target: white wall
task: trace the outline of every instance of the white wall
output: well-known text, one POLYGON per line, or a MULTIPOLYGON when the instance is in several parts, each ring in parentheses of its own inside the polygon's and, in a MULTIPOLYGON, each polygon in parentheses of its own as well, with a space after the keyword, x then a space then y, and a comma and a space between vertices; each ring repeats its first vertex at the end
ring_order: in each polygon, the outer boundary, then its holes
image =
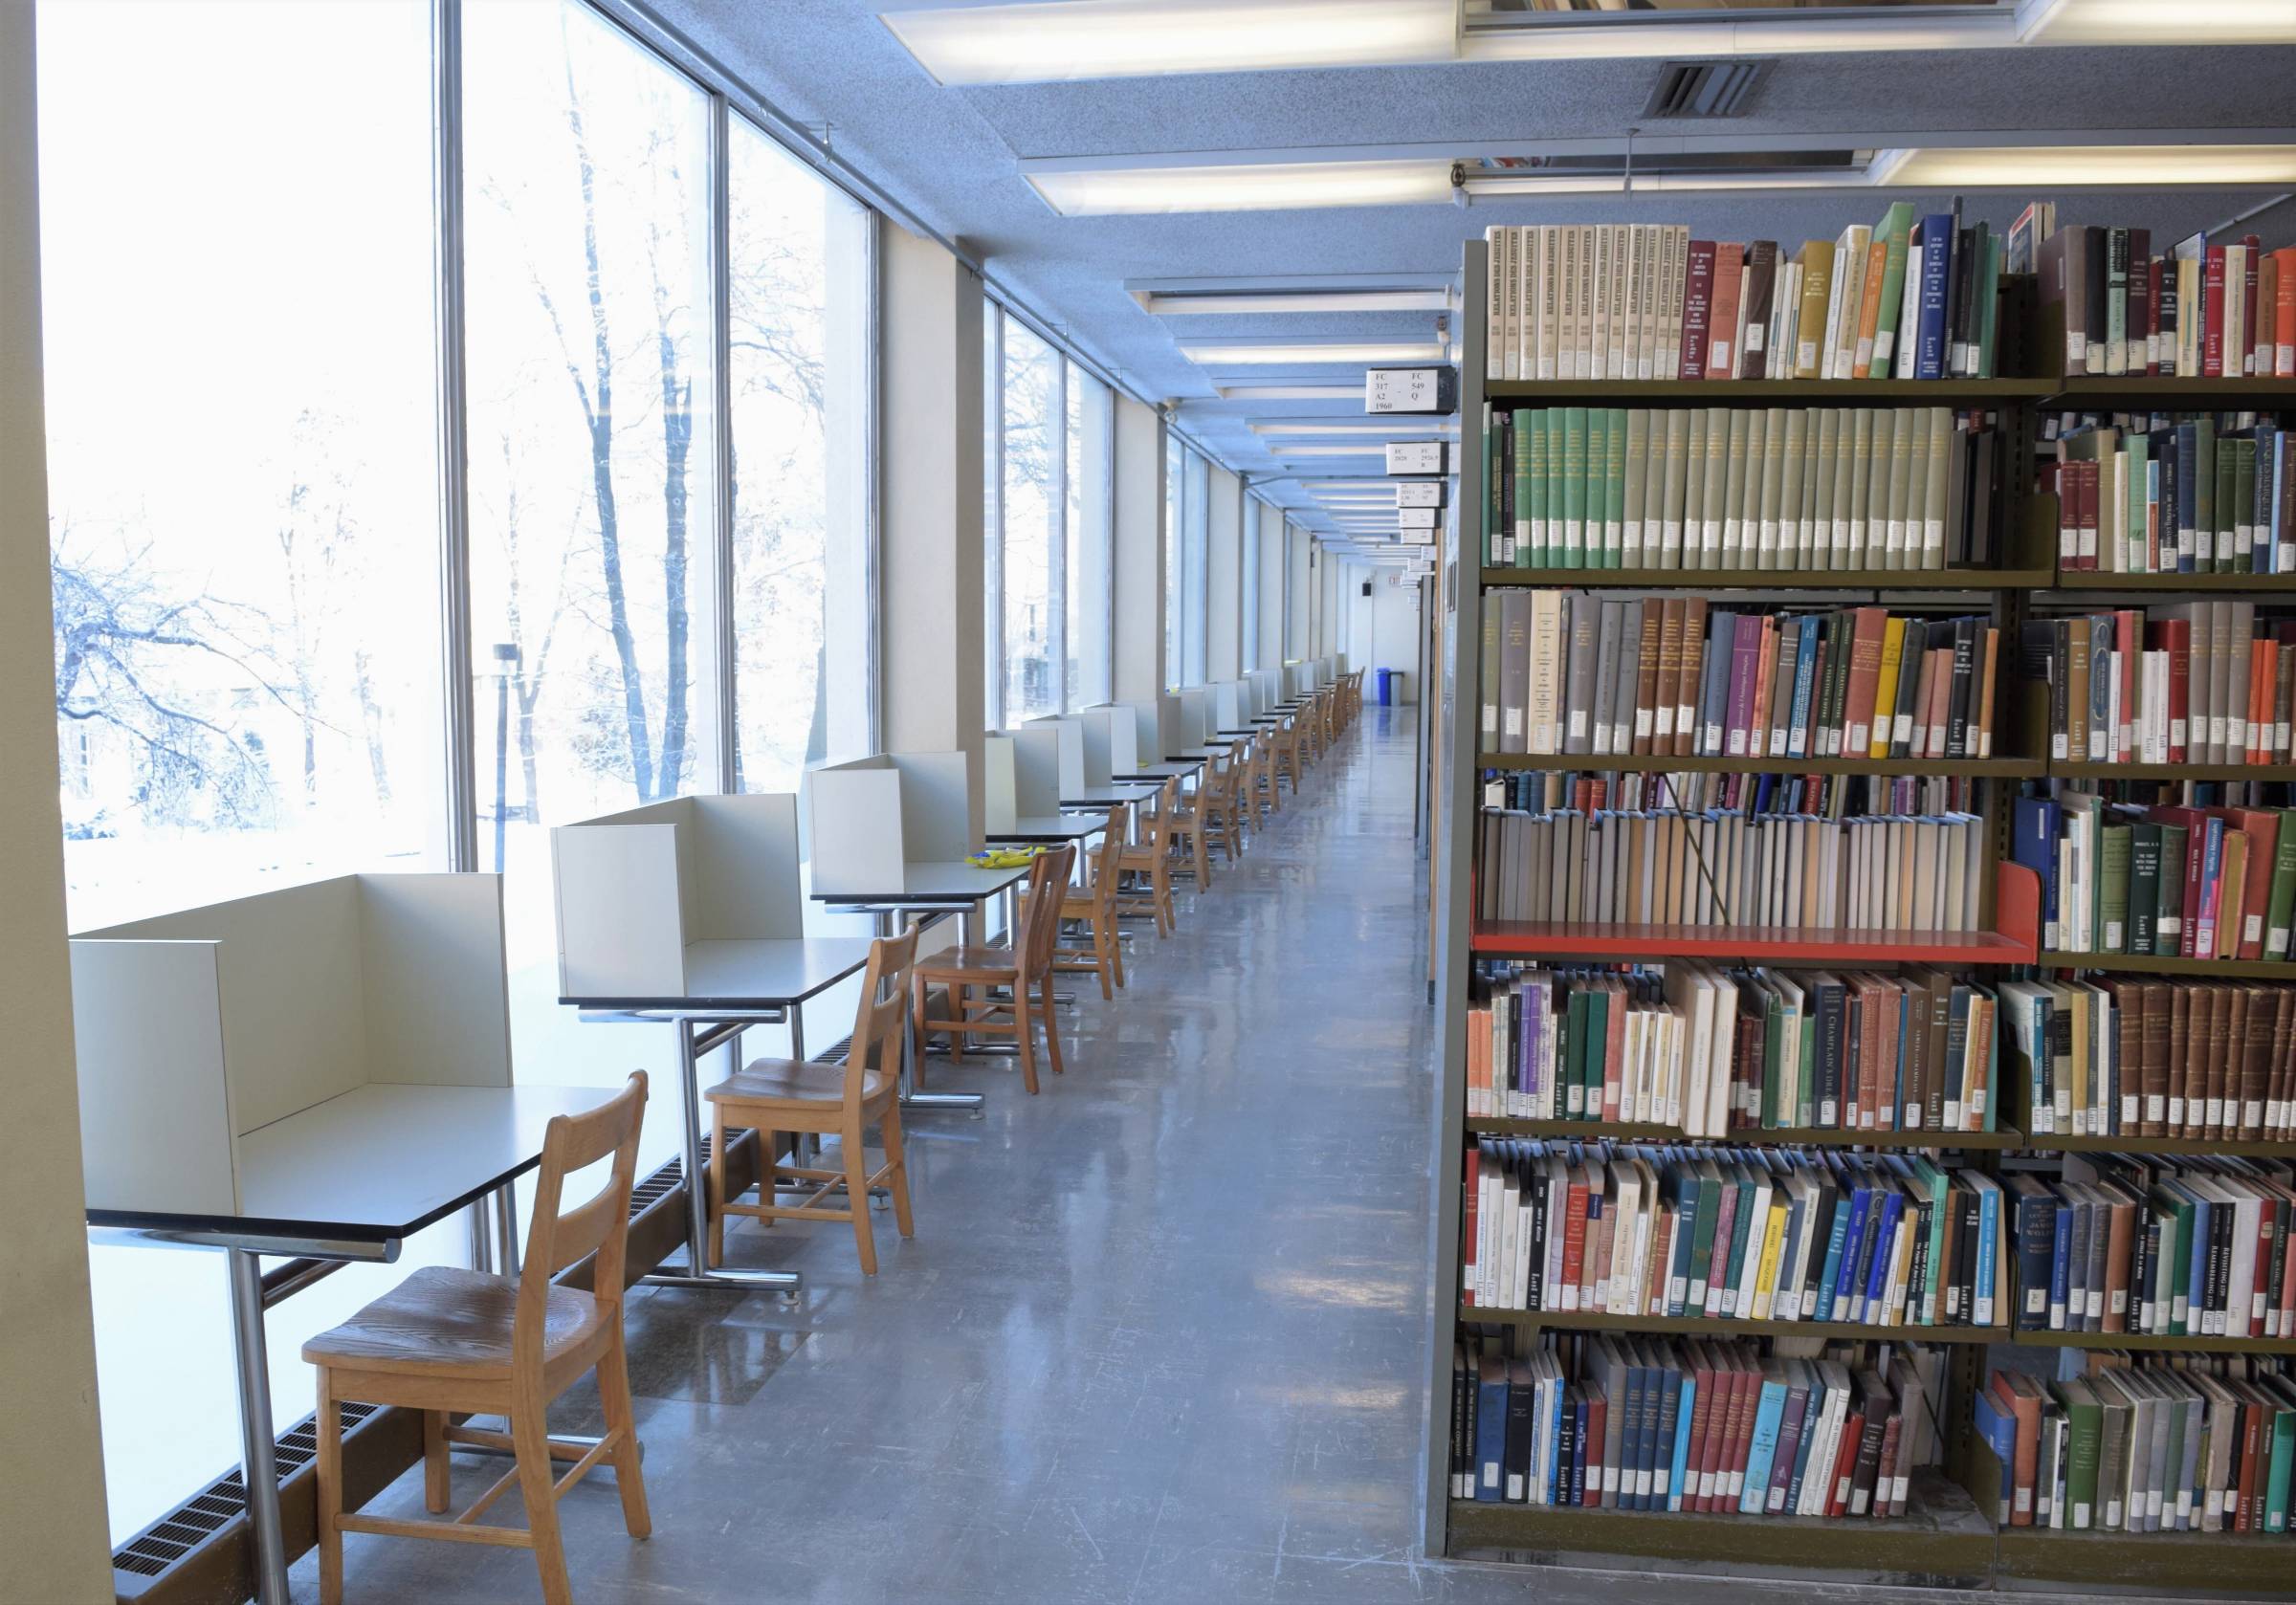
POLYGON ((97 1386, 68 954, 58 786, 45 467, 33 53, 34 7, 0 4, 0 970, 10 980, 0 1003, 0 1036, 8 1055, 6 1113, 0 1129, 0 1550, 8 1570, 0 1594, 23 1601, 95 1602, 113 1598, 97 1386))
POLYGON ((1337 648, 1347 653, 1350 669, 1366 670, 1365 698, 1376 699, 1376 675, 1368 671, 1388 668, 1402 671, 1404 677, 1398 702, 1416 702, 1419 692, 1421 609, 1419 585, 1394 568, 1350 565, 1343 577, 1347 629, 1337 648), (1362 584, 1369 581, 1374 595, 1362 597, 1362 584))
POLYGON ((1208 519, 1206 537, 1205 678, 1207 682, 1233 680, 1241 673, 1242 526, 1243 483, 1236 474, 1215 466, 1208 473, 1208 519))

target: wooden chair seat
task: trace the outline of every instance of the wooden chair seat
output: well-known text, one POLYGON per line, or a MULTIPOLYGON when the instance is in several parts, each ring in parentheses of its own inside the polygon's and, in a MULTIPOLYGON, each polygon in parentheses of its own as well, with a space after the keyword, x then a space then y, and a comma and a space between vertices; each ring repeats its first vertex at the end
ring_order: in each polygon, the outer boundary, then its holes
MULTIPOLYGON (((301 1352, 304 1362, 366 1372, 423 1374, 461 1380, 507 1380, 513 1368, 518 1286, 501 1277, 458 1267, 428 1266, 418 1270, 345 1322, 306 1341, 301 1352)), ((586 1291, 553 1285, 546 1290, 541 1352, 545 1367, 578 1355, 586 1368, 586 1350, 603 1338, 611 1314, 586 1291)))
POLYGON ((969 1038, 980 1034, 1014 1039, 1024 1084, 1030 1095, 1039 1092, 1033 1039, 1041 1026, 1053 1071, 1064 1071, 1052 995, 1052 960, 1058 936, 1059 911, 1074 862, 1075 847, 1064 846, 1038 857, 1030 869, 1011 946, 991 948, 960 946, 916 959, 911 972, 916 1025, 920 1047, 937 1034, 948 1038, 952 1062, 960 1061, 969 1038), (994 988, 1010 988, 1007 996, 994 995, 994 988))
MULTIPOLYGON (((845 1065, 761 1057, 703 1092, 711 1103, 838 1107, 845 1098, 847 1072, 845 1065)), ((865 1103, 875 1102, 894 1082, 876 1068, 867 1068, 861 1076, 860 1098, 865 1103)))
POLYGON ((996 945, 948 947, 917 960, 913 969, 917 976, 933 979, 961 976, 979 982, 1008 983, 1019 972, 1023 957, 1010 947, 996 945))

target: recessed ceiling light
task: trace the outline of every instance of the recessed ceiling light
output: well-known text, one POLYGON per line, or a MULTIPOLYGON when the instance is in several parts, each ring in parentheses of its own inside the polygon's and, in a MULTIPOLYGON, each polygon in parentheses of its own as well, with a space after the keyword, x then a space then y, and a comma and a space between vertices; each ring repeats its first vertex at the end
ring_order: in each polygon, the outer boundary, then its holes
POLYGON ((1144 310, 1157 316, 1384 312, 1444 312, 1450 309, 1450 294, 1446 289, 1394 289, 1384 290, 1180 294, 1142 292, 1136 295, 1144 310))
POLYGON ((1461 45, 1461 59, 1479 61, 1616 59, 1644 57, 1711 58, 1798 54, 1965 50, 2014 46, 2018 41, 2017 20, 2010 6, 1955 8, 1950 12, 1914 19, 1892 19, 1866 13, 1825 17, 1747 17, 1730 20, 1613 19, 1494 18, 1469 30, 1461 45))
POLYGON ((1260 401, 1346 400, 1360 404, 1363 397, 1363 385, 1215 385, 1216 394, 1224 401, 1260 401))
POLYGON ((1451 423, 1435 424, 1421 422, 1392 424, 1310 421, 1306 422, 1254 423, 1250 427, 1255 433, 1266 435, 1300 435, 1323 437, 1355 436, 1375 436, 1384 441, 1404 439, 1434 432, 1456 433, 1456 425, 1451 423))
POLYGON ((1450 165, 1444 161, 1396 160, 1336 162, 1263 162, 1181 165, 1072 167, 1063 163, 1023 164, 1023 174, 1056 213, 1067 216, 1176 213, 1441 203, 1450 197, 1450 165))
POLYGON ((2195 43, 2211 44, 2296 42, 2296 9, 2284 0, 2178 0, 2172 6, 2157 0, 2022 0, 2018 9, 2019 33, 2025 42, 2054 46, 2195 43))
POLYGON ((1878 181, 1894 187, 2027 187, 2103 185, 2131 188, 2157 186, 2237 186, 2296 183, 2296 145, 2163 144, 2153 145, 1936 147, 1905 150, 1878 181))
POLYGON ((1274 454, 1282 458, 1331 456, 1383 457, 1385 449, 1383 440, 1359 444, 1280 444, 1272 449, 1274 454))
MULTIPOLYGON (((1251 343, 1188 342, 1180 347, 1181 355, 1200 364, 1273 365, 1364 364, 1445 361, 1445 346, 1433 341, 1381 341, 1284 342, 1251 343)), ((1352 392, 1360 397, 1359 387, 1352 392)))
POLYGON ((1184 73, 1265 71, 1450 60, 1458 48, 1455 0, 1051 0, 1036 4, 894 6, 880 18, 930 75, 942 83, 1005 83, 1184 73))

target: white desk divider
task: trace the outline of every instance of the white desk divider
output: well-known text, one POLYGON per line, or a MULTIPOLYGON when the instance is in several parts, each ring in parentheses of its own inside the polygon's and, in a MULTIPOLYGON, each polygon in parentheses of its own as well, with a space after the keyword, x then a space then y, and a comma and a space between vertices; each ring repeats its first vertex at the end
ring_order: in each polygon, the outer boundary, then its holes
POLYGON ((686 997, 685 948, 695 941, 795 938, 804 935, 796 799, 791 793, 682 798, 603 816, 551 831, 562 997, 686 997))
POLYGON ((1015 761, 1015 813, 1021 818, 1041 818, 1058 813, 1061 797, 1072 779, 1071 768, 1082 768, 1082 719, 1072 717, 1062 719, 1036 719, 1006 735, 1012 742, 1015 761), (1075 755, 1075 765, 1071 764, 1071 748, 1075 755))
POLYGON ((1020 811, 1018 804, 1015 744, 1011 735, 1001 732, 987 732, 983 740, 983 764, 984 828, 991 836, 1015 829, 1020 811))
MULTIPOLYGON (((1114 740, 1112 725, 1120 721, 1112 720, 1108 705, 1095 705, 1085 710, 1074 718, 1082 733, 1083 784, 1074 790, 1064 790, 1064 796, 1077 796, 1103 791, 1112 783, 1112 777, 1117 770, 1114 762, 1114 740)), ((1127 747, 1126 757, 1128 768, 1132 755, 1127 747)))
POLYGON ((1182 687, 1177 693, 1181 704, 1182 747, 1173 751, 1199 748, 1207 744, 1210 730, 1208 698, 1205 687, 1182 687))
POLYGON ((1153 729, 1150 733, 1155 747, 1148 761, 1159 764, 1192 744, 1183 726, 1181 702, 1177 693, 1158 693, 1153 729))
POLYGON ((512 1081, 499 876, 443 874, 354 874, 80 934, 71 940, 73 995, 88 1208, 128 1212, 238 1215, 240 1141, 260 1128, 370 1084, 507 1087, 512 1081))
POLYGON ((1049 813, 1057 811, 1058 795, 1075 795, 1087 785, 1083 721, 1078 715, 1053 715, 1030 718, 1021 727, 1023 732, 1043 732, 1051 736, 1054 765, 1052 777, 1054 794, 1049 806, 1033 810, 1025 806, 1020 811, 1025 815, 1049 813))
POLYGON ((905 874, 901 776, 888 758, 878 755, 811 770, 806 779, 811 879, 815 887, 876 890, 901 887, 905 874))
POLYGON ((1088 736, 1087 761, 1090 766, 1097 755, 1105 758, 1106 780, 1117 775, 1139 773, 1141 763, 1155 761, 1161 756, 1143 753, 1138 711, 1129 704, 1110 703, 1088 709, 1085 715, 1089 726, 1096 727, 1096 734, 1088 736))
MULTIPOLYGON (((983 845, 971 839, 968 757, 963 751, 886 755, 899 778, 900 842, 905 862, 944 863, 960 861, 983 845)), ((816 869, 816 884, 823 884, 816 869)))
POLYGON ((1215 683, 1210 687, 1213 727, 1215 731, 1244 729, 1247 721, 1249 712, 1243 682, 1231 680, 1215 683))

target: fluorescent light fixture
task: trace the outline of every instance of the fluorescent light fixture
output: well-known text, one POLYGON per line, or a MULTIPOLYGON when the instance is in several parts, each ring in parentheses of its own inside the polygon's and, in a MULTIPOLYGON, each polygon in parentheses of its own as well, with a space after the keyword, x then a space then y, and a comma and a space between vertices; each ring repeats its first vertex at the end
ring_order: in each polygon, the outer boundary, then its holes
POLYGON ((1023 174, 1054 211, 1063 216, 1152 214, 1443 203, 1451 197, 1449 163, 1423 160, 1341 162, 1291 162, 1090 168, 1024 164, 1023 174))
POLYGON ((1628 20, 1511 21, 1472 28, 1462 44, 1461 58, 1475 61, 1497 61, 1762 56, 1803 54, 1964 50, 2014 46, 2018 41, 2017 20, 2008 8, 1971 7, 1911 19, 1886 19, 1868 11, 1865 15, 1738 20, 1659 21, 1646 15, 1628 20))
POLYGON ((1141 292, 1137 297, 1144 310, 1158 316, 1190 315, 1417 312, 1445 312, 1450 310, 1450 293, 1442 289, 1400 289, 1360 291, 1303 291, 1188 295, 1141 292))
POLYGON ((1330 444, 1282 444, 1272 450, 1274 455, 1287 460, 1297 457, 1337 456, 1384 458, 1385 442, 1366 442, 1353 445, 1330 444))
POLYGON ((1927 188, 2000 187, 2101 186, 2133 188, 2166 186, 2232 187, 2296 183, 2296 144, 2262 145, 2163 144, 2152 145, 2015 146, 1910 149, 1890 166, 1884 181, 1890 187, 1927 188))
POLYGON ((1227 401, 1278 401, 1342 400, 1361 405, 1364 387, 1359 384, 1346 385, 1327 384, 1323 385, 1216 385, 1215 390, 1220 399, 1227 401))
POLYGON ((1457 49, 1456 0, 1050 0, 1040 4, 895 6, 880 18, 930 75, 943 84, 1007 83, 1187 73, 1220 73, 1448 61, 1457 49))
MULTIPOLYGON (((1271 365, 1368 364, 1445 362, 1445 346, 1432 340, 1417 341, 1238 343, 1192 342, 1180 345, 1181 354, 1199 364, 1271 365)), ((1360 398, 1360 385, 1350 392, 1360 398)))
POLYGON ((2296 42, 2296 9, 2285 0, 2021 0, 2017 9, 2020 38, 2026 43, 2052 46, 2102 45, 2278 43, 2296 42))
POLYGON ((1465 187, 1475 197, 1613 194, 1623 193, 1626 185, 1623 175, 1517 172, 1513 173, 1471 173, 1465 179, 1465 187))

